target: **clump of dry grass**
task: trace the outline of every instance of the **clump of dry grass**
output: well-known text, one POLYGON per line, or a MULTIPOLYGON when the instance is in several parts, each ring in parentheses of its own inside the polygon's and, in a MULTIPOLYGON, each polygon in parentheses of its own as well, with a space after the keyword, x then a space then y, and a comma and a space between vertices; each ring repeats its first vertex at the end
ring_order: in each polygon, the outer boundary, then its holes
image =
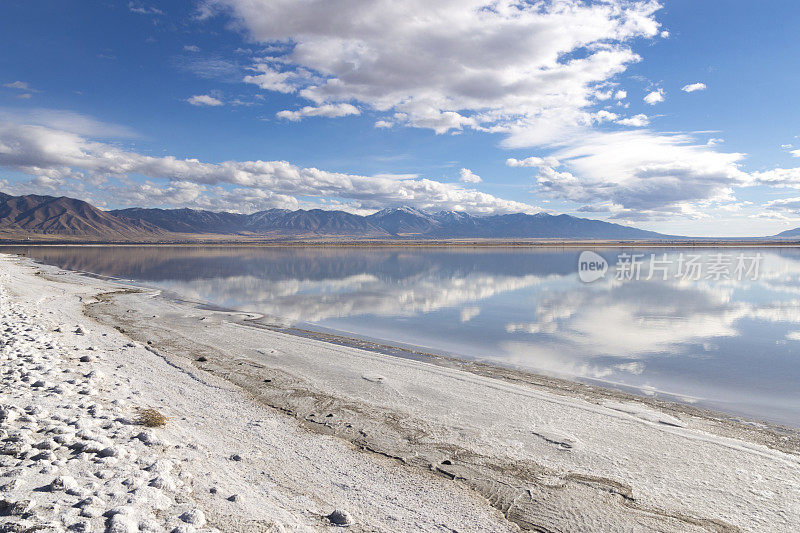
POLYGON ((151 408, 146 408, 140 410, 135 423, 148 427, 162 427, 166 425, 168 418, 155 409, 151 408))

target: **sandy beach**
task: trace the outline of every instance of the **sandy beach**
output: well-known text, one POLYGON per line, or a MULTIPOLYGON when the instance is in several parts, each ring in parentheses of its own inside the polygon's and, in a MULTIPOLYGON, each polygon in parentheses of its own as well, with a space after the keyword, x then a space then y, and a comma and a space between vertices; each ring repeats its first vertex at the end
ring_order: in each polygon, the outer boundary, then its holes
POLYGON ((9 255, 0 256, 0 309, 2 396, 0 403, 0 531, 319 531, 346 527, 353 531, 800 531, 800 433, 795 429, 737 420, 728 416, 505 369, 446 359, 414 360, 277 331, 260 322, 258 316, 212 310, 164 298, 155 290, 137 289, 44 266, 9 255), (164 427, 145 428, 136 419, 148 407, 168 417, 164 427))

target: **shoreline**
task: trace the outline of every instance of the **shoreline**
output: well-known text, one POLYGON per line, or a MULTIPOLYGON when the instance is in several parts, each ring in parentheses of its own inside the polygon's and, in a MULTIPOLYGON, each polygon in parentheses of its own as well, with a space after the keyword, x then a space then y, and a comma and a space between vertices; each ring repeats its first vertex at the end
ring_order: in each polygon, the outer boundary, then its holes
POLYGON ((783 437, 792 434, 798 445, 793 445, 787 450, 800 450, 800 427, 702 405, 680 399, 680 395, 666 391, 655 391, 659 396, 647 395, 636 387, 602 380, 585 378, 581 379, 546 374, 522 367, 459 357, 455 354, 439 353, 433 350, 427 352, 421 347, 395 345, 379 339, 363 338, 332 330, 327 331, 294 327, 286 327, 260 323, 260 318, 241 318, 242 316, 256 314, 246 310, 228 309, 170 297, 177 303, 230 315, 233 322, 245 326, 263 328, 272 331, 333 344, 450 368, 456 368, 477 375, 499 379, 512 383, 523 383, 545 388, 552 392, 589 398, 635 401, 653 407, 709 419, 722 420, 743 428, 755 427, 775 433, 774 445, 781 449, 786 443, 783 437))
MULTIPOLYGON (((743 427, 754 426, 770 430, 778 434, 800 434, 800 427, 776 420, 771 420, 754 415, 715 407, 712 403, 684 400, 687 396, 658 389, 652 394, 647 394, 635 386, 599 379, 583 378, 543 373, 531 368, 481 360, 427 347, 358 335, 354 333, 327 328, 317 328, 312 324, 302 326, 283 326, 263 321, 258 312, 245 309, 228 308, 211 303, 187 299, 178 294, 127 279, 65 268, 64 270, 84 276, 146 291, 157 292, 160 296, 178 304, 237 317, 237 322, 245 326, 258 327, 281 333, 374 352, 385 355, 404 358, 446 366, 456 366, 468 372, 515 382, 530 383, 548 387, 555 391, 567 391, 572 394, 584 394, 613 398, 632 399, 655 407, 687 412, 708 418, 723 419, 743 427)), ((40 267, 59 268, 35 259, 29 259, 40 267)))
MULTIPOLYGON (((302 337, 247 323, 247 313, 207 310, 163 299, 156 290, 125 289, 114 284, 18 259, 4 258, 4 267, 20 280, 36 276, 41 290, 84 294, 80 306, 107 335, 130 340, 141 363, 165 365, 162 375, 152 376, 149 385, 167 405, 180 399, 163 395, 179 379, 191 378, 185 391, 202 405, 184 405, 184 418, 175 421, 176 430, 205 413, 197 410, 210 405, 193 388, 211 395, 211 385, 227 392, 246 421, 250 409, 267 409, 312 442, 325 439, 355 448, 360 466, 380 464, 382 476, 402 472, 433 495, 440 490, 474 511, 459 524, 462 530, 533 528, 603 530, 633 528, 671 531, 792 530, 800 525, 796 509, 800 482, 800 443, 796 429, 736 422, 727 415, 606 390, 599 387, 438 356, 424 363, 302 337), (479 520, 472 505, 482 506, 479 520)), ((364 478, 350 490, 367 490, 372 496, 349 504, 357 525, 367 530, 403 530, 403 524, 387 527, 386 516, 369 512, 388 496, 364 478)), ((182 433, 186 439, 220 437, 219 429, 198 427, 182 433)), ((442 510, 422 506, 419 524, 433 524, 442 510)), ((224 434, 242 420, 216 416, 224 434)), ((299 514, 296 519, 312 528, 324 526, 324 521, 299 514)), ((290 472, 299 465, 289 462, 284 469, 290 472)), ((264 444, 260 437, 252 442, 256 449, 264 444)), ((237 434, 244 443, 252 436, 237 434)), ((145 379, 128 373, 126 379, 145 379)))
POLYGON ((0 247, 56 246, 73 247, 89 246, 104 247, 264 247, 281 247, 300 248, 305 247, 330 248, 350 247, 367 248, 371 247, 380 248, 536 248, 546 249, 557 248, 582 248, 595 249, 620 248, 800 248, 800 240, 721 239, 701 239, 638 241, 612 240, 599 240, 509 239, 426 240, 323 240, 271 240, 245 239, 228 241, 217 239, 210 240, 150 241, 93 241, 49 240, 35 241, 13 240, 0 240, 0 247))

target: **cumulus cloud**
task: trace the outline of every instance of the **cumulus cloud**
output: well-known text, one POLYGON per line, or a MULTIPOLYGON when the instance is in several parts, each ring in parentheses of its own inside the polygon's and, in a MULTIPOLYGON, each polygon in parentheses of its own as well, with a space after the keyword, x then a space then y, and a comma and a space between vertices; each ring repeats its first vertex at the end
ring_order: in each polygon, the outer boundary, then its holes
POLYGON ((793 157, 800 157, 800 149, 796 149, 798 150, 791 150, 790 153, 791 153, 793 157))
POLYGON ((649 125, 649 117, 644 114, 638 114, 633 116, 622 119, 617 120, 616 123, 622 125, 636 127, 643 127, 649 125))
POLYGON ((705 90, 707 88, 706 84, 699 82, 690 84, 683 86, 681 90, 688 93, 705 90))
POLYGON ((425 178, 405 179, 350 174, 300 167, 285 161, 226 161, 218 163, 201 162, 197 159, 180 159, 172 156, 152 157, 93 140, 75 133, 41 126, 0 122, 0 166, 36 177, 92 183, 117 203, 126 197, 146 206, 156 203, 168 192, 179 204, 193 198, 194 205, 204 202, 216 205, 215 198, 224 199, 233 187, 241 197, 245 191, 252 197, 290 207, 298 205, 297 197, 333 199, 359 209, 376 209, 390 206, 409 205, 428 210, 456 210, 479 214, 522 212, 536 213, 539 208, 521 202, 506 200, 457 184, 440 182, 425 178), (139 176, 160 181, 150 186, 139 184, 131 179, 139 176))
POLYGON ((222 101, 212 96, 208 95, 196 95, 191 97, 186 100, 189 104, 196 106, 221 106, 225 104, 222 101))
MULTIPOLYGON (((629 96, 616 79, 641 58, 632 50, 635 41, 668 36, 656 19, 660 4, 650 0, 607 0, 599 3, 580 0, 544 0, 540 2, 469 0, 442 0, 433 4, 424 0, 308 0, 300 6, 292 0, 206 0, 203 16, 225 15, 251 40, 274 50, 254 57, 251 72, 244 80, 266 90, 295 95, 310 102, 309 110, 346 104, 376 114, 375 128, 402 127, 428 128, 438 134, 457 133, 467 129, 504 135, 501 146, 512 149, 540 148, 550 152, 553 160, 509 159, 508 166, 542 168, 540 189, 554 196, 592 206, 605 205, 617 216, 657 217, 678 213, 696 217, 709 202, 731 202, 733 188, 753 182, 739 167, 743 153, 721 153, 682 134, 662 134, 628 128, 646 128, 651 120, 645 113, 625 117, 597 105, 615 99, 618 109, 629 96), (626 131, 597 132, 597 124, 626 131)), ((665 89, 656 87, 643 98, 651 106, 666 100, 665 89)), ((285 118, 298 119, 306 115, 301 111, 286 111, 285 118)))
POLYGON ((781 188, 800 188, 800 167, 795 168, 777 168, 772 170, 752 173, 753 178, 760 184, 768 185, 781 188))
POLYGON ((429 128, 440 134, 467 128, 518 135, 531 128, 546 128, 558 119, 569 124, 553 131, 561 132, 571 124, 593 120, 587 109, 607 93, 607 82, 641 58, 630 49, 634 39, 657 37, 661 27, 654 17, 660 6, 654 0, 610 0, 595 3, 573 0, 533 2, 470 0, 443 0, 432 4, 424 0, 354 0, 309 0, 300 5, 291 0, 208 0, 204 5, 203 16, 224 11, 249 38, 269 46, 284 45, 287 51, 255 60, 252 73, 243 79, 266 90, 296 94, 318 105, 349 103, 387 114, 381 119, 412 127, 429 128))
POLYGON ((738 167, 745 154, 716 152, 686 135, 652 133, 646 130, 636 130, 623 132, 589 133, 556 151, 553 156, 562 162, 562 169, 556 166, 542 166, 537 181, 539 190, 553 196, 579 203, 592 204, 605 203, 611 206, 617 217, 629 219, 635 216, 640 219, 679 214, 696 216, 696 205, 714 201, 719 202, 731 199, 734 186, 753 185, 753 178, 738 167))
POLYGON ((194 45, 185 45, 183 48, 184 51, 195 52, 199 52, 200 50, 200 48, 198 46, 194 45))
POLYGON ((649 93, 643 98, 644 102, 650 105, 654 105, 661 102, 665 101, 665 95, 664 90, 660 88, 656 90, 649 93))
POLYGON ((308 117, 323 117, 334 118, 355 115, 360 115, 361 111, 353 105, 344 103, 345 104, 327 104, 316 107, 310 106, 306 106, 298 110, 293 111, 289 110, 284 110, 275 114, 279 118, 286 119, 292 121, 298 121, 308 117))
POLYGON ((787 212, 795 214, 800 214, 800 197, 794 197, 775 200, 766 203, 765 208, 772 211, 787 212))
POLYGON ((615 113, 604 110, 600 110, 593 115, 596 121, 601 123, 603 122, 614 121, 620 117, 615 113))
POLYGON ((481 177, 474 173, 469 169, 463 167, 460 171, 460 176, 459 181, 466 183, 481 183, 482 181, 481 177))
POLYGON ((541 157, 533 156, 520 160, 513 158, 508 158, 506 161, 506 165, 510 167, 536 167, 555 166, 559 166, 560 162, 554 157, 541 157))

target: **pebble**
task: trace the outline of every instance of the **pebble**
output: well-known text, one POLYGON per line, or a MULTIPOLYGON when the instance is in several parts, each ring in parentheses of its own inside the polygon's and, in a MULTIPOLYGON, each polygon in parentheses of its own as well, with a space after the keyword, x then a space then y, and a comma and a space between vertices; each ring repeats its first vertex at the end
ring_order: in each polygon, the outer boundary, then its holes
POLYGON ((14 501, 4 499, 0 501, 0 509, 2 513, 11 516, 21 516, 30 512, 35 507, 35 501, 30 499, 25 499, 14 501))
POLYGON ((106 529, 106 533, 133 533, 139 531, 138 523, 130 516, 127 516, 123 514, 114 514, 109 520, 108 526, 106 529))
POLYGON ((344 527, 349 526, 353 524, 353 520, 350 514, 345 510, 337 509, 325 517, 333 524, 337 526, 344 527))
POLYGON ((49 487, 51 491, 64 491, 72 489, 76 489, 78 485, 77 481, 71 476, 57 476, 51 483, 49 487))
POLYGON ((204 514, 202 510, 195 508, 180 515, 179 518, 184 522, 193 525, 197 527, 202 527, 206 524, 206 519, 204 514))

